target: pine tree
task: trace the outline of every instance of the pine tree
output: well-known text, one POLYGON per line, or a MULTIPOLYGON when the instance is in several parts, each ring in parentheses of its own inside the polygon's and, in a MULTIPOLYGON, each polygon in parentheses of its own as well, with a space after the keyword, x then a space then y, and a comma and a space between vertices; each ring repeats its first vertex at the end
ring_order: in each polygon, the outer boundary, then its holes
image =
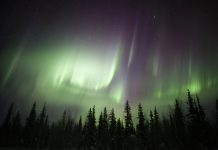
POLYGON ((116 127, 116 119, 114 111, 114 109, 112 109, 110 114, 109 121, 110 122, 109 125, 109 131, 111 139, 113 139, 115 137, 116 127))
POLYGON ((149 123, 150 127, 149 146, 151 149, 159 149, 160 143, 160 134, 161 134, 160 130, 159 115, 155 106, 154 113, 151 111, 150 112, 150 125, 149 123))
POLYGON ((67 121, 65 129, 65 142, 64 147, 69 148, 71 148, 72 147, 73 135, 74 122, 70 115, 68 113, 67 121))
POLYGON ((155 106, 154 113, 154 140, 156 144, 155 143, 156 149, 160 149, 159 148, 161 144, 161 131, 159 118, 159 114, 156 108, 155 106))
POLYGON ((159 112, 158 114, 157 110, 155 106, 154 113, 154 123, 155 129, 159 130, 160 126, 159 117, 159 112))
POLYGON ((147 128, 145 123, 145 119, 143 111, 141 104, 139 104, 138 107, 138 122, 136 131, 137 135, 136 133, 138 139, 139 147, 140 148, 144 149, 145 146, 147 142, 147 128))
POLYGON ((125 136, 128 137, 134 133, 133 121, 132 120, 131 109, 129 104, 127 100, 125 107, 125 112, 124 110, 125 114, 125 136))
POLYGON ((109 139, 108 124, 108 116, 106 107, 105 106, 103 113, 101 112, 99 119, 98 130, 98 148, 101 149, 107 149, 109 143, 109 139))
POLYGON ((154 127, 154 122, 153 113, 150 109, 150 123, 149 124, 150 130, 152 133, 152 131, 154 127))
POLYGON ((211 131, 210 127, 211 128, 209 124, 209 122, 206 118, 206 115, 202 106, 200 103, 199 97, 196 94, 196 100, 197 108, 196 108, 198 112, 197 113, 197 118, 198 124, 197 122, 198 129, 197 127, 198 131, 197 137, 199 141, 203 144, 208 146, 211 145, 210 140, 211 142, 210 135, 210 129, 211 131))
POLYGON ((55 148, 58 149, 62 149, 66 147, 66 139, 67 135, 66 131, 67 119, 67 113, 65 109, 62 115, 62 117, 57 123, 53 123, 51 129, 50 140, 49 142, 50 148, 55 149, 55 148))
POLYGON ((79 120, 78 129, 81 134, 82 131, 82 116, 80 116, 79 120))
POLYGON ((149 138, 150 136, 149 141, 149 145, 150 149, 156 149, 156 143, 157 145, 156 141, 156 139, 155 135, 156 137, 155 132, 156 132, 155 129, 155 121, 154 116, 152 111, 150 109, 150 120, 149 125, 150 133, 149 138))
POLYGON ((85 140, 84 138, 87 148, 90 149, 94 149, 96 145, 96 126, 95 111, 95 106, 93 106, 92 110, 90 107, 90 109, 87 116, 87 121, 85 127, 85 140))
POLYGON ((164 144, 164 146, 169 148, 170 147, 174 147, 172 146, 173 142, 172 144, 172 139, 175 137, 172 132, 172 130, 169 119, 164 116, 162 121, 163 127, 163 139, 162 137, 164 144))
POLYGON ((205 119, 205 114, 203 109, 201 105, 200 104, 199 99, 196 95, 196 99, 194 99, 191 95, 189 91, 188 92, 188 115, 187 113, 188 128, 190 137, 189 142, 190 142, 190 146, 194 149, 199 148, 199 143, 202 143, 203 145, 207 143, 205 139, 207 138, 208 130, 209 129, 207 123, 205 119))
POLYGON ((186 145, 185 142, 185 138, 186 132, 185 127, 186 129, 185 124, 185 117, 183 113, 181 104, 178 100, 177 98, 175 101, 174 107, 173 120, 173 126, 175 137, 176 145, 179 147, 184 147, 186 145))
POLYGON ((35 101, 30 112, 29 116, 27 117, 24 131, 24 135, 25 145, 28 147, 36 147, 36 139, 37 135, 36 126, 36 103, 35 101))
POLYGON ((196 95, 197 107, 198 108, 199 120, 202 122, 206 122, 206 116, 203 108, 200 103, 200 101, 198 95, 196 95))
POLYGON ((188 103, 187 101, 188 107, 188 113, 187 115, 188 127, 191 138, 191 139, 195 139, 196 137, 196 132, 199 132, 195 130, 197 130, 197 116, 198 112, 196 106, 196 104, 192 96, 191 95, 190 91, 188 89, 188 103))
POLYGON ((188 114, 187 115, 189 123, 190 123, 196 120, 196 110, 194 102, 194 100, 191 95, 190 91, 188 90, 187 94, 188 92, 188 102, 187 100, 188 108, 188 114))
POLYGON ((110 149, 115 149, 115 144, 116 130, 117 126, 116 128, 116 117, 115 116, 114 109, 112 109, 109 116, 109 129, 110 143, 110 149))
POLYGON ((73 131, 73 135, 72 144, 75 145, 76 149, 79 149, 77 150, 82 149, 80 148, 84 145, 82 145, 83 139, 83 133, 82 135, 83 131, 82 118, 82 116, 80 116, 79 119, 78 123, 75 124, 73 131))
POLYGON ((108 116, 106 107, 104 108, 103 117, 103 123, 106 131, 108 131, 108 116))
POLYGON ((104 108, 103 117, 103 132, 104 130, 103 135, 103 141, 104 149, 108 149, 107 148, 109 145, 108 146, 109 142, 109 132, 108 127, 109 129, 108 120, 108 116, 106 107, 104 108))
POLYGON ((182 109, 180 102, 176 99, 175 101, 174 108, 174 119, 176 128, 178 128, 180 130, 184 131, 185 125, 185 119, 182 109))
POLYGON ((61 125, 62 125, 64 129, 66 125, 67 115, 66 110, 64 110, 62 117, 61 125))
POLYGON ((103 117, 103 113, 101 112, 99 117, 98 130, 98 136, 97 134, 98 138, 97 141, 98 143, 97 144, 99 149, 103 149, 104 147, 104 142, 103 144, 104 140, 103 137, 104 139, 104 126, 103 117))
POLYGON ((121 122, 120 117, 117 121, 117 125, 115 126, 117 126, 116 131, 116 141, 115 139, 116 143, 116 148, 117 150, 121 150, 124 149, 124 144, 123 146, 124 140, 124 129, 122 121, 121 122))
POLYGON ((45 103, 40 114, 39 115, 37 122, 37 131, 38 147, 42 147, 41 148, 46 146, 47 141, 48 127, 48 119, 46 113, 46 106, 45 103))

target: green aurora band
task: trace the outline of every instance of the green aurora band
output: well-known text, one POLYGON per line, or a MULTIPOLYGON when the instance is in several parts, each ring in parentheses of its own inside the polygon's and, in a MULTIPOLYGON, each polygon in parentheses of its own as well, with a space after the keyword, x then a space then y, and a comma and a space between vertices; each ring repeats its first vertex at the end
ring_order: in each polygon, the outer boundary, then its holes
MULTIPOLYGON (((37 48, 31 51, 25 51, 25 48, 19 48, 13 57, 10 53, 6 54, 2 60, 3 64, 8 64, 3 67, 3 65, 0 67, 5 71, 2 79, 1 90, 2 93, 8 93, 5 91, 12 91, 16 97, 31 99, 29 102, 26 102, 27 108, 31 105, 34 100, 41 104, 45 102, 51 106, 64 106, 62 107, 71 106, 79 107, 79 114, 85 115, 88 108, 94 105, 98 108, 102 108, 106 105, 109 109, 113 107, 118 110, 117 114, 121 116, 123 112, 121 111, 126 100, 130 100, 131 104, 134 106, 140 102, 150 109, 155 105, 160 106, 166 106, 173 103, 174 99, 178 97, 183 99, 188 88, 193 94, 206 94, 201 91, 214 91, 214 89, 218 84, 217 78, 208 76, 206 76, 203 80, 201 74, 194 70, 190 58, 187 68, 187 78, 179 78, 177 70, 167 73, 161 72, 159 56, 157 54, 148 62, 152 75, 152 86, 146 88, 148 81, 144 81, 140 82, 141 87, 145 87, 145 92, 139 95, 135 95, 131 97, 131 92, 128 88, 128 72, 130 63, 127 65, 124 64, 124 58, 123 54, 125 50, 122 46, 122 43, 113 43, 108 46, 102 45, 98 46, 90 44, 81 43, 61 46, 62 45, 38 49, 37 48), (159 74, 163 74, 160 78, 159 74)), ((163 110, 167 107, 159 107, 163 110)), ((132 110, 136 113, 136 109, 132 110)))

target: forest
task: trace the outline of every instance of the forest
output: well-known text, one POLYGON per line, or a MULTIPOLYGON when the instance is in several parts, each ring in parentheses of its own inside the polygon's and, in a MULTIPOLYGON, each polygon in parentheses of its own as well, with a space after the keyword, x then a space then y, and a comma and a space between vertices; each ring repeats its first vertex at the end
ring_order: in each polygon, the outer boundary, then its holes
POLYGON ((200 150, 217 149, 218 145, 218 99, 214 101, 214 108, 217 113, 213 115, 215 120, 209 120, 207 115, 203 107, 200 102, 199 97, 194 95, 188 91, 187 94, 187 100, 184 102, 176 99, 174 104, 166 117, 161 115, 155 106, 146 116, 142 104, 138 104, 137 122, 133 122, 133 117, 131 111, 131 107, 127 100, 124 109, 124 118, 117 118, 114 109, 108 111, 106 106, 96 119, 95 105, 88 110, 86 118, 82 119, 81 115, 79 121, 75 121, 66 111, 63 112, 62 117, 57 121, 49 124, 49 117, 46 111, 46 105, 44 105, 40 113, 37 114, 36 109, 36 103, 33 104, 29 114, 24 124, 21 123, 21 117, 19 112, 14 113, 14 105, 11 104, 0 128, 0 148, 31 149, 56 149, 101 150, 200 150))

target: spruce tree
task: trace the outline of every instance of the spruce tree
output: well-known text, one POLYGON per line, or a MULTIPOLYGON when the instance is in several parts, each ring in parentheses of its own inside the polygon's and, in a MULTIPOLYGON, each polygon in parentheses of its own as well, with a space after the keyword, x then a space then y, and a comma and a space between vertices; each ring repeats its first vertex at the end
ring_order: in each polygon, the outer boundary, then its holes
POLYGON ((114 111, 114 109, 112 109, 109 117, 109 131, 111 139, 113 139, 115 137, 116 127, 116 119, 114 111))
POLYGON ((27 117, 24 131, 24 141, 26 146, 29 147, 36 147, 36 139, 37 135, 36 126, 36 103, 35 101, 31 109, 29 116, 27 117))
POLYGON ((95 106, 93 106, 92 110, 90 107, 90 109, 87 116, 87 121, 85 127, 85 140, 84 138, 87 148, 90 149, 94 149, 96 145, 96 126, 95 111, 95 106))
POLYGON ((74 121, 68 113, 67 121, 65 129, 65 139, 64 144, 65 142, 64 147, 68 148, 68 149, 72 147, 73 135, 74 121))
POLYGON ((109 129, 108 120, 108 116, 106 107, 104 108, 103 117, 103 141, 104 149, 108 149, 107 148, 109 145, 108 146, 109 142, 109 131, 108 127, 109 129))
POLYGON ((81 134, 82 131, 82 116, 80 116, 79 120, 78 129, 81 134))
POLYGON ((154 133, 153 131, 154 135, 154 140, 156 149, 160 149, 159 148, 161 144, 161 133, 162 135, 161 130, 159 118, 159 114, 155 106, 154 113, 154 133))
POLYGON ((175 101, 174 107, 173 120, 173 126, 175 137, 176 145, 180 147, 184 147, 186 145, 185 142, 186 131, 185 128, 186 128, 185 125, 185 117, 183 113, 181 104, 178 100, 177 98, 175 101))
POLYGON ((97 145, 98 149, 103 149, 104 147, 104 138, 103 140, 104 136, 104 126, 103 117, 103 113, 101 112, 99 117, 98 126, 97 139, 98 137, 97 142, 98 142, 97 145))
POLYGON ((188 128, 190 136, 190 139, 196 139, 196 135, 198 131, 197 130, 197 122, 198 124, 197 118, 198 110, 197 112, 196 104, 192 96, 191 95, 190 91, 188 89, 188 102, 187 100, 188 108, 187 118, 188 124, 188 128))
POLYGON ((48 123, 47 125, 48 121, 47 123, 48 119, 46 113, 46 106, 45 103, 40 114, 39 115, 37 122, 37 131, 38 147, 45 147, 47 142, 47 137, 48 131, 47 132, 48 123))
POLYGON ((202 145, 205 145, 207 143, 205 139, 207 138, 208 131, 208 127, 205 118, 205 114, 203 109, 201 105, 200 104, 199 99, 197 96, 195 100, 191 95, 189 91, 188 92, 188 110, 187 119, 188 123, 189 137, 189 145, 194 149, 199 148, 199 146, 202 146, 198 143, 202 143, 202 145))
POLYGON ((152 131, 154 127, 154 122, 153 113, 150 109, 150 123, 149 124, 150 130, 152 133, 152 131))
POLYGON ((124 113, 125 111, 125 136, 128 137, 134 133, 134 130, 132 118, 131 109, 129 104, 128 101, 126 103, 124 113))
POLYGON ((112 109, 109 116, 109 130, 110 144, 110 149, 115 149, 115 144, 116 130, 117 126, 116 125, 116 119, 114 111, 114 109, 112 109))
POLYGON ((188 95, 188 102, 187 100, 188 108, 188 114, 187 115, 189 123, 190 124, 194 121, 196 120, 196 110, 195 106, 194 102, 195 104, 193 97, 192 97, 190 92, 189 89, 187 93, 188 95))
POLYGON ((155 149, 156 144, 155 141, 155 125, 154 116, 152 110, 150 110, 150 114, 149 129, 150 133, 149 134, 149 138, 150 136, 149 141, 149 146, 148 144, 149 148, 150 149, 155 149))
POLYGON ((75 125, 73 131, 73 135, 72 144, 77 148, 75 149, 79 149, 77 150, 81 149, 83 138, 82 132, 83 132, 82 117, 81 115, 79 118, 78 124, 77 122, 75 125))
POLYGON ((139 104, 138 107, 138 125, 137 123, 136 133, 138 141, 138 145, 140 149, 145 149, 143 148, 147 145, 145 145, 147 142, 147 131, 146 127, 147 128, 145 123, 145 119, 143 111, 141 104, 139 104))
POLYGON ((196 95, 197 107, 198 111, 199 119, 201 122, 206 122, 206 115, 202 106, 200 103, 200 101, 198 95, 196 95))
POLYGON ((211 145, 210 132, 211 129, 209 128, 211 128, 209 122, 206 117, 206 115, 202 106, 200 103, 199 97, 196 94, 196 100, 198 115, 197 113, 197 118, 198 124, 197 122, 198 128, 198 132, 197 137, 199 141, 200 142, 205 145, 208 146, 210 146, 211 145))
POLYGON ((116 143, 116 148, 117 150, 121 150, 124 149, 124 143, 123 145, 124 141, 124 129, 122 121, 121 122, 120 117, 117 121, 117 125, 115 126, 117 126, 116 131, 116 141, 115 139, 116 143))

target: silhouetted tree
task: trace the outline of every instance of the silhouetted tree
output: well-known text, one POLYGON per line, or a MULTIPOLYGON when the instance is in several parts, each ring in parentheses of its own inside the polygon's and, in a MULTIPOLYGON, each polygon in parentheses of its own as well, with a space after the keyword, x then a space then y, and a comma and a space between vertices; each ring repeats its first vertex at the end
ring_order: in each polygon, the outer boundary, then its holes
POLYGON ((125 136, 127 137, 133 134, 134 132, 134 130, 132 118, 131 109, 129 104, 128 101, 126 103, 124 113, 125 111, 125 117, 124 115, 125 119, 125 136))
POLYGON ((152 110, 150 110, 149 121, 146 118, 140 103, 138 106, 138 121, 136 127, 134 129, 132 118, 131 109, 127 101, 125 105, 124 116, 124 125, 121 119, 116 120, 114 109, 108 115, 106 107, 104 108, 99 117, 98 124, 96 128, 95 107, 89 109, 84 127, 82 123, 82 119, 81 115, 78 122, 74 122, 74 120, 65 110, 63 113, 61 119, 49 126, 48 120, 48 116, 46 112, 46 108, 45 104, 37 117, 36 111, 36 103, 33 104, 30 113, 26 120, 24 128, 21 124, 21 117, 19 111, 13 116, 13 104, 11 105, 1 126, 1 139, 0 147, 10 147, 14 148, 21 147, 29 149, 35 148, 44 149, 90 149, 88 150, 100 149, 107 150, 112 149, 117 150, 140 149, 147 149, 151 150, 164 149, 178 149, 182 150, 189 149, 215 149, 217 140, 218 128, 218 100, 216 100, 216 125, 212 127, 203 108, 197 95, 194 98, 188 90, 188 101, 187 99, 188 109, 186 110, 187 116, 183 112, 182 103, 176 99, 174 104, 170 110, 168 115, 161 120, 156 107, 152 110))
POLYGON ((105 143, 102 143, 103 141, 104 134, 103 136, 104 132, 103 117, 103 115, 101 111, 99 118, 98 129, 98 137, 97 141, 98 143, 97 144, 99 149, 103 149, 104 145, 103 144, 105 143))
POLYGON ((195 147, 197 142, 198 127, 197 123, 198 125, 198 118, 197 120, 198 116, 197 117, 198 113, 196 106, 197 106, 196 103, 191 95, 190 91, 188 89, 187 95, 188 93, 188 102, 187 100, 188 108, 187 117, 187 121, 189 136, 189 146, 193 147, 191 148, 197 148, 195 147))
POLYGON ((176 148, 185 148, 186 142, 185 144, 186 137, 186 133, 185 120, 185 116, 184 116, 181 104, 178 100, 177 98, 175 101, 174 107, 173 118, 173 125, 171 125, 174 131, 174 139, 176 143, 174 144, 178 147, 176 148))
POLYGON ((80 116, 78 124, 75 125, 74 128, 73 143, 78 150, 82 148, 80 147, 84 146, 82 145, 83 139, 83 134, 82 136, 83 129, 82 120, 82 116, 80 116))
POLYGON ((212 145, 211 141, 212 141, 210 138, 212 133, 211 132, 211 127, 208 120, 207 120, 205 112, 201 104, 200 103, 199 97, 196 95, 197 106, 198 114, 198 126, 199 130, 198 139, 200 143, 203 143, 201 144, 210 148, 211 144, 212 145))
POLYGON ((140 149, 144 149, 147 144, 147 137, 148 131, 145 121, 145 119, 143 111, 141 104, 139 104, 138 107, 138 122, 136 130, 136 133, 138 141, 138 145, 140 149))
POLYGON ((125 105, 124 114, 125 112, 124 118, 125 116, 125 141, 126 139, 125 145, 125 149, 133 149, 133 142, 135 142, 134 128, 132 119, 131 108, 128 102, 128 100, 125 105))
POLYGON ((36 147, 37 138, 36 123, 36 103, 35 101, 31 109, 29 116, 27 117, 24 131, 24 140, 25 146, 30 147, 36 147))
POLYGON ((110 149, 115 149, 115 144, 116 130, 116 119, 114 111, 114 109, 112 109, 109 116, 109 130, 110 144, 110 149))
POLYGON ((38 147, 46 147, 46 146, 48 143, 49 130, 48 119, 48 115, 46 113, 46 106, 45 103, 40 114, 39 115, 38 119, 37 120, 37 141, 38 147))
POLYGON ((109 143, 109 129, 108 120, 108 116, 106 107, 105 106, 103 113, 103 142, 102 140, 104 147, 104 149, 108 149, 106 148, 110 145, 108 145, 109 143))
POLYGON ((155 106, 154 112, 150 111, 150 124, 149 122, 150 128, 150 132, 149 147, 152 149, 159 149, 160 145, 160 134, 161 136, 160 128, 159 115, 155 106))
POLYGON ((208 139, 210 135, 210 129, 208 121, 206 120, 205 113, 199 101, 199 99, 197 95, 195 100, 191 95, 189 90, 188 92, 188 112, 187 116, 188 122, 188 126, 190 137, 189 142, 190 140, 190 146, 193 148, 199 148, 204 147, 209 144, 208 139))
POLYGON ((108 123, 108 116, 106 107, 105 106, 103 114, 102 111, 99 118, 98 131, 98 148, 101 149, 107 149, 109 141, 108 123))
POLYGON ((115 139, 116 143, 116 149, 119 150, 124 150, 124 143, 123 145, 124 141, 124 127, 122 121, 121 122, 120 117, 117 121, 117 125, 115 126, 117 126, 116 131, 116 141, 115 139))
POLYGON ((161 127, 159 119, 159 114, 155 106, 154 111, 154 133, 153 131, 154 135, 154 140, 156 148, 156 149, 160 149, 161 143, 162 142, 161 139, 161 133, 162 135, 161 130, 161 129, 160 125, 161 127))
POLYGON ((162 120, 163 128, 163 140, 165 149, 169 149, 174 147, 174 143, 171 143, 174 141, 172 140, 174 137, 171 126, 169 119, 165 117, 163 117, 163 122, 162 120))
POLYGON ((67 120, 66 126, 65 129, 65 142, 64 147, 69 148, 71 148, 73 143, 73 135, 74 121, 71 117, 72 116, 68 115, 67 120))
POLYGON ((154 116, 152 111, 150 109, 150 120, 149 125, 150 133, 149 138, 150 136, 149 141, 149 145, 150 149, 156 149, 156 142, 155 144, 156 140, 155 142, 156 139, 155 134, 156 130, 155 132, 155 121, 154 116))
POLYGON ((87 119, 85 127, 85 140, 84 138, 86 146, 86 147, 91 150, 92 149, 94 149, 96 145, 96 126, 95 111, 95 106, 93 106, 92 110, 91 107, 88 113, 87 118, 87 119))

